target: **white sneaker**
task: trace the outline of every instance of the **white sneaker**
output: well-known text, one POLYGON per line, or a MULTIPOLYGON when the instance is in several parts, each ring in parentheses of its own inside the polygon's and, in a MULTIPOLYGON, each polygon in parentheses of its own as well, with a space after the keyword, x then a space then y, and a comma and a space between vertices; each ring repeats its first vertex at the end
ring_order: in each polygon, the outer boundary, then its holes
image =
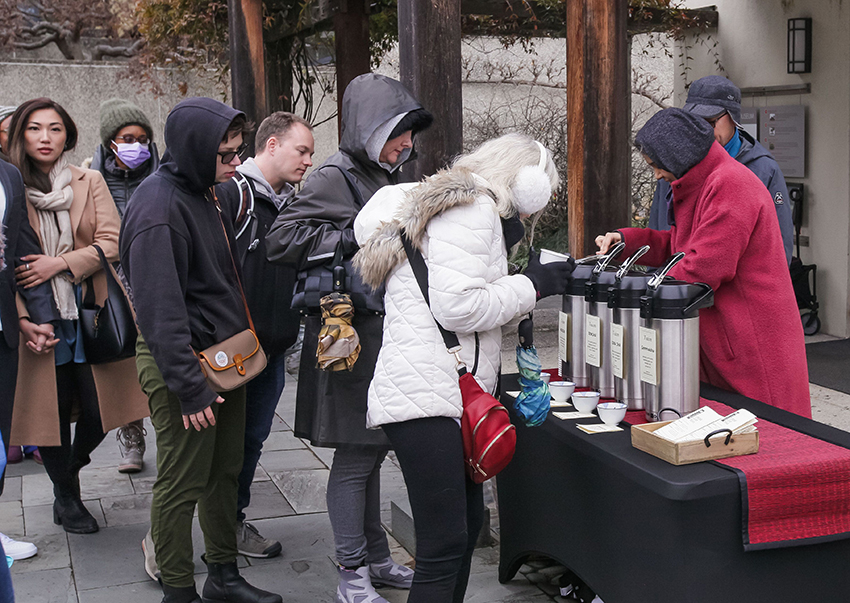
POLYGON ((15 540, 0 532, 0 542, 1 542, 6 555, 10 557, 14 560, 21 560, 30 558, 36 555, 38 551, 37 547, 32 543, 15 540))
POLYGON ((371 583, 368 566, 365 565, 355 570, 339 567, 339 583, 336 595, 335 603, 390 603, 377 593, 371 583))

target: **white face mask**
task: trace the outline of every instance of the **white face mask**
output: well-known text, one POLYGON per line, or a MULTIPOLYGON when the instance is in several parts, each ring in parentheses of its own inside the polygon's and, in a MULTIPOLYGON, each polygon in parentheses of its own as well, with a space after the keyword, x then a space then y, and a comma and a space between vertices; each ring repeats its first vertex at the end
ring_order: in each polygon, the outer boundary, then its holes
POLYGON ((122 143, 117 144, 116 156, 129 168, 134 169, 141 165, 151 157, 148 143, 143 144, 139 142, 130 144, 122 143))

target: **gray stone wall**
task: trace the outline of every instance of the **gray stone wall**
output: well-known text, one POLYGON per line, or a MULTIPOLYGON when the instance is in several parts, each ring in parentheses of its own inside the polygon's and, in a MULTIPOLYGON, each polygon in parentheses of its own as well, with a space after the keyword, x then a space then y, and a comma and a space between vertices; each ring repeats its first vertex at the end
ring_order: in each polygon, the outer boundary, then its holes
POLYGON ((209 96, 226 100, 212 78, 196 75, 187 81, 184 75, 169 76, 167 72, 162 72, 165 94, 158 97, 152 93, 148 84, 124 78, 125 66, 119 63, 97 62, 79 62, 60 60, 7 60, 0 60, 0 105, 17 105, 29 99, 44 96, 49 97, 61 104, 73 118, 79 130, 79 140, 76 148, 70 155, 71 163, 78 165, 86 158, 91 157, 100 139, 99 107, 101 102, 112 97, 126 98, 137 104, 149 118, 154 128, 154 138, 161 150, 165 118, 172 107, 184 97, 177 88, 185 80, 192 95, 209 96))

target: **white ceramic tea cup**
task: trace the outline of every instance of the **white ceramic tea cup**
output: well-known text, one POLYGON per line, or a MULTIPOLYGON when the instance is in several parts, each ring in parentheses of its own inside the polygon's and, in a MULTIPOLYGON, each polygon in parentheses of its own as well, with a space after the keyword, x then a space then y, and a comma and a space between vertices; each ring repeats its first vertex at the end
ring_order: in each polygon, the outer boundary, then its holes
POLYGON ((565 381, 549 382, 549 388, 552 398, 557 402, 566 402, 574 392, 575 386, 574 382, 565 381))
POLYGON ((606 424, 611 425, 616 425, 624 419, 627 411, 627 404, 618 402, 607 402, 598 404, 596 408, 600 419, 606 424))
POLYGON ((541 249, 539 255, 540 263, 545 264, 562 261, 566 261, 571 257, 569 254, 565 254, 546 249, 541 249))
POLYGON ((550 373, 545 372, 541 372, 540 374, 540 378, 542 379, 544 383, 548 385, 550 383, 551 375, 550 373))
POLYGON ((600 396, 600 392, 590 391, 585 391, 581 392, 576 392, 572 394, 572 402, 574 406, 579 412, 588 413, 592 412, 597 406, 600 396))

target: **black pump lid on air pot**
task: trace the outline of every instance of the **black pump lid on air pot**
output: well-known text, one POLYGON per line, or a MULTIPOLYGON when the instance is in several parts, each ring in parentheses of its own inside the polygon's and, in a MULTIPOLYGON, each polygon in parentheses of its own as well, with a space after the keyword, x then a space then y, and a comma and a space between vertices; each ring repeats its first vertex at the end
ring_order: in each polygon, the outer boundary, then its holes
POLYGON ((616 282, 610 287, 607 300, 609 308, 625 308, 636 309, 641 307, 641 297, 645 295, 648 282, 654 275, 636 271, 628 272, 619 282, 616 282))
POLYGON ((688 319, 698 316, 699 310, 713 305, 714 292, 706 283, 690 283, 683 281, 670 279, 664 281, 653 290, 647 288, 644 294, 640 299, 640 318, 665 319, 688 319))
POLYGON ((570 295, 584 297, 586 284, 592 277, 593 271, 595 267, 596 263, 577 263, 572 274, 566 291, 566 295, 570 295))
POLYGON ((585 301, 592 303, 607 303, 608 299, 608 289, 615 283, 617 268, 616 266, 610 266, 588 280, 585 286, 585 301))

